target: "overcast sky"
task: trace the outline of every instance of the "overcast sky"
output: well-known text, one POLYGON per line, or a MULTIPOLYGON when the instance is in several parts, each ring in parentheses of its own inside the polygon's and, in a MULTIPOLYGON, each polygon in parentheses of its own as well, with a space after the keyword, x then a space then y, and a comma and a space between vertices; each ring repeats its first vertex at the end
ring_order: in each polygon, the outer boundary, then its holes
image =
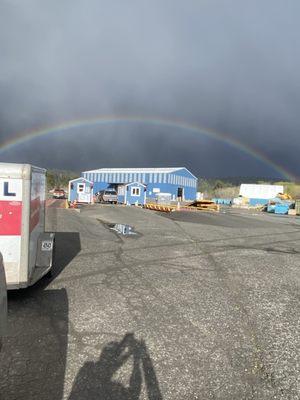
MULTIPOLYGON (((300 142, 300 55, 299 48, 300 26, 300 0, 167 0, 130 1, 72 0, 0 0, 0 142, 19 136, 24 132, 70 120, 109 115, 122 115, 177 120, 226 133, 245 145, 256 148, 274 162, 290 170, 292 174, 300 176, 299 148, 300 142)), ((47 167, 72 169, 78 171, 100 167, 173 166, 187 166, 198 176, 250 176, 275 177, 280 175, 274 169, 233 147, 205 136, 182 129, 136 122, 120 122, 79 128, 47 135, 0 153, 1 161, 28 162, 47 167)))

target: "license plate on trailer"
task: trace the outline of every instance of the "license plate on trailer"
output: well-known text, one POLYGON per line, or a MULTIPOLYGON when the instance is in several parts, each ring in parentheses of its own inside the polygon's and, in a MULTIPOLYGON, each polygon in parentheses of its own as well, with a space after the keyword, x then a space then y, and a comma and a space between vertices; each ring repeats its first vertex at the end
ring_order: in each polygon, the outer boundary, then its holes
POLYGON ((51 251, 53 248, 53 241, 47 240, 43 241, 42 240, 42 244, 41 247, 42 251, 51 251))

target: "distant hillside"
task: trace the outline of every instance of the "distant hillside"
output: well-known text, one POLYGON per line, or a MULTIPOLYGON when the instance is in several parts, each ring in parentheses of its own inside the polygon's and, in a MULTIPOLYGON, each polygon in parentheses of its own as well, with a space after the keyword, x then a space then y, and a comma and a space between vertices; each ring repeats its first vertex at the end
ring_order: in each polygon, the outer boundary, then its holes
POLYGON ((243 183, 264 184, 274 184, 283 185, 285 193, 290 194, 294 198, 300 198, 300 184, 286 181, 280 181, 273 179, 252 178, 248 178, 236 177, 238 178, 212 179, 206 179, 200 178, 198 181, 198 191, 203 192, 205 197, 210 198, 214 197, 229 198, 237 197, 239 194, 240 185, 243 183))
POLYGON ((81 175, 80 174, 76 172, 72 171, 62 170, 48 170, 46 175, 47 177, 47 184, 48 190, 55 188, 60 188, 67 189, 68 185, 68 182, 72 179, 76 178, 81 175))

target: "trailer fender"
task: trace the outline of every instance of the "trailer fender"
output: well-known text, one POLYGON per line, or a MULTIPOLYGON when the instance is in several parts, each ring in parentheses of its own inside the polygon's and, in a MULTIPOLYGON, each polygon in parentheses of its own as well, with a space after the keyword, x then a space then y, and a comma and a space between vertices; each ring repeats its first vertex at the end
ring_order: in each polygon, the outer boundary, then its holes
POLYGON ((38 268, 51 268, 53 263, 55 246, 55 233, 45 232, 40 234, 37 243, 38 249, 37 247, 36 266, 38 268))

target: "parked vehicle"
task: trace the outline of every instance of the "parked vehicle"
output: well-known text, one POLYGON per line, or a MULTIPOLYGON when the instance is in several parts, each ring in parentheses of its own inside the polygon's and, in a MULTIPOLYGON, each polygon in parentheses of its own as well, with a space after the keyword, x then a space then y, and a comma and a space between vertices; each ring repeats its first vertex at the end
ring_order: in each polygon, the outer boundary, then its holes
POLYGON ((2 343, 2 339, 6 332, 7 324, 7 292, 6 283, 5 270, 4 270, 2 254, 0 252, 0 349, 1 351, 2 343))
POLYGON ((98 192, 97 195, 98 202, 103 203, 111 203, 116 204, 117 202, 117 192, 114 190, 105 190, 98 192))
POLYGON ((0 212, 1 216, 0 233, 0 249, 2 253, 6 277, 7 289, 14 289, 23 288, 31 285, 38 281, 41 277, 50 272, 52 267, 54 250, 54 233, 45 232, 46 170, 26 164, 0 163, 0 212))
POLYGON ((53 196, 53 198, 58 199, 64 199, 66 198, 66 194, 65 190, 61 189, 54 189, 53 196))

